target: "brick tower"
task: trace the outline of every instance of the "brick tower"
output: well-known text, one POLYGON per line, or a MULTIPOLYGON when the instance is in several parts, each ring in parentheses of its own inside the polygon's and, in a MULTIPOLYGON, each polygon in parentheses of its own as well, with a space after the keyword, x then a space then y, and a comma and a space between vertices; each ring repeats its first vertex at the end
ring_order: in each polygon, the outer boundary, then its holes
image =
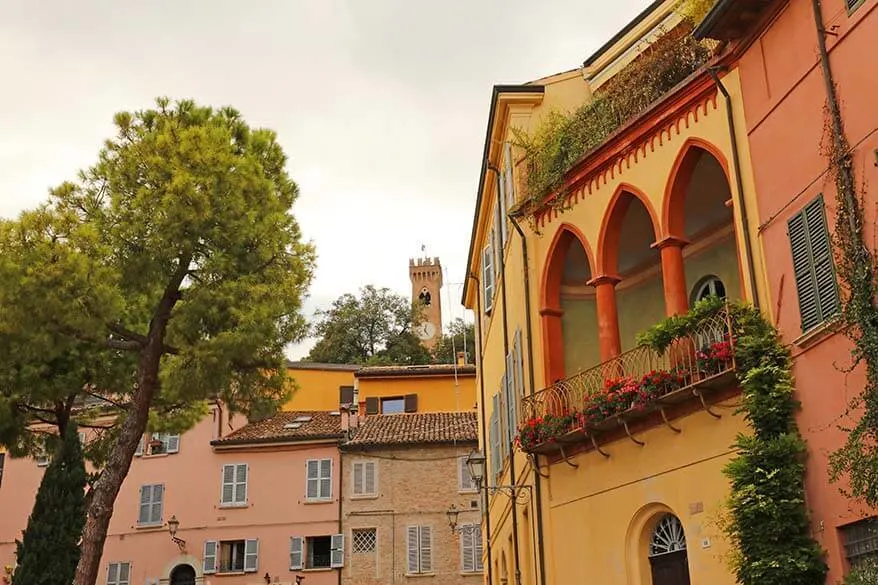
POLYGON ((410 259, 409 272, 412 285, 412 300, 421 304, 422 309, 423 321, 420 326, 416 328, 415 332, 425 347, 432 350, 436 344, 441 334, 441 325, 442 321, 441 306, 442 268, 438 257, 430 258, 420 258, 410 259))

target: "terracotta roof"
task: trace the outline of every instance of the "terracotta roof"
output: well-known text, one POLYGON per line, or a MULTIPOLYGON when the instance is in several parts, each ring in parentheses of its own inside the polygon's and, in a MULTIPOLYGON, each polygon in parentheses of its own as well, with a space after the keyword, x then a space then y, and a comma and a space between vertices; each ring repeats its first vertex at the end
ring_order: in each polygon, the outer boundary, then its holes
POLYGON ((344 445, 353 447, 367 446, 477 442, 478 438, 478 428, 476 412, 437 412, 435 413, 419 413, 376 415, 367 417, 362 421, 353 438, 344 445))
POLYGON ((375 378, 409 376, 447 376, 452 375, 456 372, 458 376, 474 376, 476 372, 475 365, 432 364, 428 365, 388 366, 374 366, 362 367, 356 372, 355 377, 360 378, 375 378))
POLYGON ((354 364, 343 364, 301 361, 287 361, 287 369, 304 370, 344 371, 356 372, 357 370, 361 369, 361 366, 354 364))
POLYGON ((324 439, 337 439, 342 437, 341 422, 341 415, 323 411, 293 411, 279 413, 270 418, 248 424, 241 428, 220 439, 211 441, 212 445, 222 446, 229 445, 272 443, 324 439))

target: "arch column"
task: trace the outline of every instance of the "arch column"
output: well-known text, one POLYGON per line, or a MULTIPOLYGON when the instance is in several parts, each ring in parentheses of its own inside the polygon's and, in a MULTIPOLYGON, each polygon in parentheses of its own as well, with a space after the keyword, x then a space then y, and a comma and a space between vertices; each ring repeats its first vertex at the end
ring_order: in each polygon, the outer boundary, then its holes
POLYGON ((667 316, 685 314, 688 310, 688 295, 682 250, 689 242, 684 239, 673 236, 669 236, 656 242, 651 246, 660 250, 663 289, 667 316))
POLYGON ((618 276, 602 275, 589 280, 587 284, 594 287, 596 292, 597 319, 598 325, 598 336, 601 361, 605 362, 621 354, 621 348, 615 287, 621 280, 618 276))
POLYGON ((558 380, 562 379, 566 376, 562 322, 563 311, 558 308, 551 308, 547 307, 540 310, 543 332, 544 346, 544 386, 548 387, 558 380))

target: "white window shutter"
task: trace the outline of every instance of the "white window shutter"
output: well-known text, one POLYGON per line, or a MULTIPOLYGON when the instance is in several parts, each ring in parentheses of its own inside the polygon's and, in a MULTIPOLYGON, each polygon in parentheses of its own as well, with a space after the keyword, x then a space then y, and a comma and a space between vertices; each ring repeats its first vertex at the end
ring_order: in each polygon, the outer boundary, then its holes
POLYGON ((157 484, 152 486, 152 508, 150 516, 150 522, 155 523, 161 523, 162 521, 163 504, 164 484, 157 484))
POLYGON ((144 449, 145 438, 142 434, 138 443, 137 447, 135 451, 135 456, 142 456, 144 449))
POLYGON ((419 533, 418 526, 409 526, 407 529, 407 572, 411 574, 418 573, 419 571, 419 533))
POLYGON ((247 499, 249 472, 249 464, 238 464, 236 470, 235 494, 234 501, 236 503, 246 503, 247 499))
POLYGON ((508 229, 506 217, 507 209, 506 180, 504 176, 498 176, 497 180, 499 192, 499 205, 496 206, 496 220, 499 227, 499 242, 498 251, 501 256, 508 237, 508 229))
POLYGON ((432 572, 432 528, 429 526, 420 526, 420 571, 423 573, 427 573, 432 572))
POLYGON ((481 526, 477 524, 472 526, 472 531, 474 547, 474 571, 483 571, 483 548, 481 526))
POLYGON ((222 474, 222 484, 221 503, 233 503, 234 499, 236 467, 231 464, 223 465, 222 474))
POLYGON ((244 567, 244 572, 256 572, 258 565, 258 552, 259 546, 258 539, 247 539, 245 542, 244 567))
POLYGON ((505 174, 504 178, 506 183, 505 188, 505 192, 507 204, 507 210, 511 208, 515 202, 514 169, 514 163, 512 149, 512 144, 509 142, 505 142, 505 174))
POLYGON ((461 526, 462 530, 461 533, 461 570, 464 572, 472 572, 475 570, 474 557, 473 527, 469 525, 461 526))
POLYGON ((119 585, 130 585, 130 562, 124 562, 119 564, 119 579, 118 581, 119 585))
POLYGON ((364 484, 364 462, 354 462, 353 467, 353 491, 354 495, 361 495, 365 493, 364 484))
POLYGON ((340 568, 344 566, 344 534, 336 534, 331 536, 331 568, 340 568))
POLYGON ((148 523, 151 509, 150 505, 152 493, 152 486, 148 485, 142 485, 140 488, 140 502, 138 520, 139 525, 148 523))
POLYGON ((525 392, 523 358, 523 352, 522 333, 521 329, 517 329, 515 335, 514 348, 515 346, 515 364, 517 385, 516 396, 524 396, 525 392))
POLYGON ((172 434, 166 436, 167 444, 167 453, 178 453, 180 449, 180 434, 172 434))
POLYGON ((374 495, 377 494, 376 475, 376 465, 375 461, 365 462, 364 471, 364 486, 366 494, 374 495))
POLYGON ((209 574, 216 573, 217 567, 217 541, 205 541, 203 548, 203 574, 209 574))
POLYGON ((118 585, 119 571, 119 563, 108 563, 107 581, 107 585, 118 585))
POLYGON ((303 537, 291 537, 290 542, 290 570, 301 570, 303 567, 303 555, 304 541, 303 537))
POLYGON ((500 397, 499 400, 499 411, 498 416, 500 427, 500 446, 501 458, 505 460, 508 449, 508 413, 507 376, 504 374, 501 378, 500 388, 498 393, 500 397))
POLYGON ((306 463, 306 499, 315 499, 319 497, 319 464, 318 460, 308 460, 306 463))
POLYGON ((332 496, 332 459, 324 459, 320 461, 320 493, 319 497, 322 499, 330 499, 332 496))

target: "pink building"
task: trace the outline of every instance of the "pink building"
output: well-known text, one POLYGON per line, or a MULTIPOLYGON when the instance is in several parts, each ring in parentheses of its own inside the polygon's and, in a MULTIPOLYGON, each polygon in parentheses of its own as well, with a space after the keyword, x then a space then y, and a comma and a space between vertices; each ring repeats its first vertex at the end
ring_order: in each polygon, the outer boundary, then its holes
MULTIPOLYGON (((182 436, 146 436, 117 500, 101 562, 102 570, 98 583, 109 585, 186 585, 198 583, 217 585, 263 585, 267 583, 296 583, 296 575, 307 575, 307 585, 326 585, 339 583, 338 569, 344 564, 344 544, 340 529, 339 468, 338 444, 342 434, 339 415, 326 412, 284 412, 266 420, 247 425, 242 417, 223 420, 224 411, 215 405, 206 418, 182 436)), ((0 565, 13 567, 15 542, 25 527, 46 461, 6 457, 0 494, 0 565)))

